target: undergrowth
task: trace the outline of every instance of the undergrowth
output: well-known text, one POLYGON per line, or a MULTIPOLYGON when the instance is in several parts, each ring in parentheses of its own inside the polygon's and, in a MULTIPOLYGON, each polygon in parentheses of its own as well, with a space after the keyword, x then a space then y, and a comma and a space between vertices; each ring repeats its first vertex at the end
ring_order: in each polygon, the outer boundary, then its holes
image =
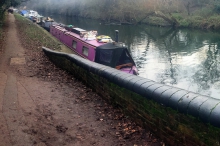
POLYGON ((210 11, 205 11, 205 10, 201 12, 201 13, 197 11, 192 14, 188 16, 184 14, 180 13, 174 13, 172 14, 173 18, 177 20, 179 24, 178 28, 179 27, 195 28, 204 29, 216 29, 214 30, 220 29, 220 15, 215 14, 210 11))
POLYGON ((6 19, 5 14, 1 17, 0 22, 0 54, 1 54, 4 48, 6 33, 6 21, 5 17, 6 19))

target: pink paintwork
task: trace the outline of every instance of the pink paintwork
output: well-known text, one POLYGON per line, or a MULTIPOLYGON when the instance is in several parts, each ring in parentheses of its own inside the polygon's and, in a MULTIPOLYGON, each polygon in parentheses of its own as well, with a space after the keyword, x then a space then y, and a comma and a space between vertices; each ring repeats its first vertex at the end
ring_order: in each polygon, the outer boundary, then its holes
MULTIPOLYGON (((63 43, 70 48, 77 54, 82 57, 94 62, 95 61, 96 51, 96 47, 100 46, 105 44, 106 43, 101 43, 96 40, 97 39, 89 40, 84 39, 86 38, 80 37, 80 35, 73 32, 69 31, 63 27, 58 25, 53 25, 51 26, 50 27, 50 33, 58 39, 63 43), (83 52, 83 48, 86 47, 86 50, 88 50, 88 52, 83 52), (76 44, 74 47, 74 42, 76 42, 76 44)), ((118 69, 120 70, 127 73, 133 74, 137 74, 137 69, 135 65, 135 63, 133 66, 126 68, 118 69)), ((80 30, 83 30, 79 28, 77 28, 80 30)))
POLYGON ((105 43, 100 43, 95 40, 86 40, 78 35, 78 34, 68 31, 63 27, 56 25, 54 25, 50 27, 50 33, 62 42, 69 47, 75 52, 79 55, 90 60, 90 61, 94 61, 95 59, 95 49, 96 47, 104 44, 105 43), (84 55, 82 51, 83 46, 88 48, 88 56, 84 55), (73 41, 74 39, 77 43, 77 44, 76 48, 73 48, 73 41))
POLYGON ((137 75, 138 74, 138 70, 137 70, 136 66, 132 66, 132 68, 130 67, 128 67, 120 69, 122 71, 130 74, 134 74, 137 75))

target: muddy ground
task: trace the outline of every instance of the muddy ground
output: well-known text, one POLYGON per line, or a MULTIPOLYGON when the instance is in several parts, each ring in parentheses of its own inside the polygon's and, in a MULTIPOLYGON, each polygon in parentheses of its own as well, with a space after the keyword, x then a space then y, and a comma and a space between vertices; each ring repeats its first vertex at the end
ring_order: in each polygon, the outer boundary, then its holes
MULTIPOLYGON (((164 145, 161 141, 154 137, 150 131, 139 126, 122 113, 118 108, 112 106, 90 89, 71 75, 53 65, 43 53, 40 46, 41 44, 35 40, 27 42, 28 36, 22 30, 19 22, 16 22, 14 15, 9 14, 7 22, 4 28, 7 32, 5 41, 1 43, 4 49, 0 56, 0 131, 1 135, 0 140, 0 146, 9 146, 13 145, 18 146, 59 146, 63 145, 72 146, 87 146, 91 145, 104 146, 115 146, 119 145, 138 146, 155 146, 164 145)), ((27 24, 27 26, 36 24, 27 24)))

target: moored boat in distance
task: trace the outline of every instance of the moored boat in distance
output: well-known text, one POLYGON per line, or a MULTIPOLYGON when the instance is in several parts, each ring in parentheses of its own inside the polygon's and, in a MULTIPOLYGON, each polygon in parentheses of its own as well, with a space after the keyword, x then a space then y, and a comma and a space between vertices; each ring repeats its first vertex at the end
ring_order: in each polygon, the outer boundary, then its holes
POLYGON ((136 66, 128 50, 123 44, 118 42, 118 35, 116 32, 116 40, 115 42, 107 36, 95 36, 97 35, 97 31, 87 31, 83 29, 79 28, 70 27, 62 25, 51 25, 50 28, 50 33, 70 48, 78 55, 91 61, 115 68, 124 72, 132 74, 137 75, 138 73, 136 66))
POLYGON ((50 26, 55 25, 59 24, 58 23, 54 21, 54 20, 49 17, 44 17, 41 21, 40 23, 41 27, 42 27, 48 31, 50 31, 50 26))

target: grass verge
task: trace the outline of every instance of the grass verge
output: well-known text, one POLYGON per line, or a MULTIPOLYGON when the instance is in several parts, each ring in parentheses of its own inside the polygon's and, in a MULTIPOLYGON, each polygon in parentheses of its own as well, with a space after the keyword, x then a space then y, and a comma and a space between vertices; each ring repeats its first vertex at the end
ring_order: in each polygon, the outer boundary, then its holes
POLYGON ((25 43, 22 44, 28 45, 29 49, 33 50, 34 51, 41 50, 42 45, 43 46, 56 50, 61 50, 60 44, 62 44, 58 41, 57 41, 50 36, 50 34, 49 34, 44 30, 31 21, 25 18, 18 14, 15 14, 16 22, 20 37, 22 37, 21 41, 25 43))
POLYGON ((14 14, 15 18, 15 22, 17 27, 17 36, 19 39, 25 51, 25 58, 27 63, 26 67, 25 65, 27 71, 24 74, 27 76, 42 78, 44 80, 52 81, 66 82, 67 80, 71 80, 72 77, 68 77, 67 73, 64 71, 58 68, 52 63, 50 61, 45 55, 43 51, 42 50, 42 46, 58 51, 67 52, 72 52, 68 48, 63 45, 60 41, 55 38, 49 33, 45 30, 36 24, 29 20, 18 14, 14 14))
POLYGON ((3 51, 4 49, 5 40, 6 36, 6 20, 4 16, 1 21, 0 19, 0 55, 3 51))

